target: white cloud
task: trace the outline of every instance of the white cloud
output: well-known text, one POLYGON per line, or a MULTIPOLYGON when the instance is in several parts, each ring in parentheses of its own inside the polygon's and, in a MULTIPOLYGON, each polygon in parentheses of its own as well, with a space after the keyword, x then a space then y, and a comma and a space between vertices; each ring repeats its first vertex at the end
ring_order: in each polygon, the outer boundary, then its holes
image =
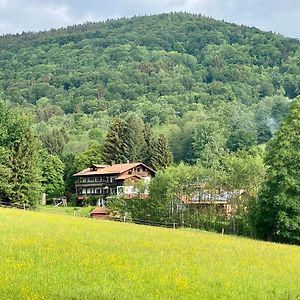
POLYGON ((59 6, 49 5, 42 9, 45 13, 47 16, 55 18, 67 23, 68 21, 69 23, 72 19, 70 14, 69 7, 64 5, 63 6, 59 6))
POLYGON ((26 4, 21 1, 10 1, 1 9, 0 13, 1 25, 0 29, 0 33, 4 34, 7 33, 13 33, 25 31, 37 31, 42 30, 49 29, 53 27, 57 27, 66 26, 70 24, 76 23, 76 19, 73 19, 68 6, 66 5, 44 4, 40 3, 33 3, 27 2, 26 4))

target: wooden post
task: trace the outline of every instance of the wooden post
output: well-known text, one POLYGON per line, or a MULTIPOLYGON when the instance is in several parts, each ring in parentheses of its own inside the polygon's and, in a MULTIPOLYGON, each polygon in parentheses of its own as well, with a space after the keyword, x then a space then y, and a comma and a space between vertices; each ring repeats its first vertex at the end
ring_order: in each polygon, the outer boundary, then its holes
POLYGON ((176 229, 176 223, 174 221, 173 225, 173 229, 176 229))
POLYGON ((224 233, 224 228, 222 228, 222 236, 224 233))

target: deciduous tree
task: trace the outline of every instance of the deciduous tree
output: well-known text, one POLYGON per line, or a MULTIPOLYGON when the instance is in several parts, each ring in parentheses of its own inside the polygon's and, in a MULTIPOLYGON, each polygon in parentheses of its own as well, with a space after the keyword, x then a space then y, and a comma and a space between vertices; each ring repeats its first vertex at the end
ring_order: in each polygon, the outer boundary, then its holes
POLYGON ((298 97, 293 103, 290 111, 282 123, 280 129, 276 132, 275 137, 270 143, 267 148, 266 162, 269 167, 267 173, 267 178, 260 195, 257 208, 255 223, 259 237, 276 241, 300 244, 300 134, 300 98, 298 97))

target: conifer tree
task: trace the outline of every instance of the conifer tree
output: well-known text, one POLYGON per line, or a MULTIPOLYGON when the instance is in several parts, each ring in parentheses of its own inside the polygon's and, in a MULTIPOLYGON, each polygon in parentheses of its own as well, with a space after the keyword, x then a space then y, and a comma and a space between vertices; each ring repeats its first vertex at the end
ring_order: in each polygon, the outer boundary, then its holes
POLYGON ((128 159, 128 155, 129 149, 128 142, 125 137, 126 129, 127 124, 119 117, 115 117, 108 131, 105 142, 103 148, 102 158, 105 163, 109 164, 113 162, 118 163, 125 163, 128 159))
POLYGON ((144 133, 145 147, 143 153, 143 161, 145 164, 150 166, 151 164, 152 143, 153 137, 152 131, 149 125, 145 125, 143 135, 144 133))
POLYGON ((130 162, 139 162, 144 161, 145 155, 145 149, 147 145, 146 144, 144 132, 145 130, 145 125, 143 121, 140 117, 135 114, 130 114, 126 119, 126 123, 127 125, 125 129, 124 142, 126 141, 128 146, 128 158, 130 162))
POLYGON ((158 138, 154 138, 152 139, 151 152, 151 166, 156 170, 163 169, 170 165, 173 161, 173 156, 171 150, 169 146, 166 138, 164 134, 160 134, 158 138))
POLYGON ((280 128, 276 133, 275 137, 270 143, 267 149, 266 162, 269 167, 267 174, 267 178, 260 195, 257 210, 255 214, 256 227, 259 237, 276 241, 300 244, 300 134, 300 96, 292 105, 291 110, 282 123, 280 128))

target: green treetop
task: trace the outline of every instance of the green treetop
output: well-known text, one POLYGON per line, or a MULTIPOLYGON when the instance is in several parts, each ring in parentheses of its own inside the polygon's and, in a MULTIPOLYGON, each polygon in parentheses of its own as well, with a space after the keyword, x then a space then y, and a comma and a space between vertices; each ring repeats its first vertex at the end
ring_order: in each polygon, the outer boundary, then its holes
POLYGON ((258 204, 258 210, 256 222, 257 230, 260 237, 276 241, 300 244, 300 98, 298 97, 293 103, 290 111, 282 123, 280 128, 276 133, 275 137, 270 143, 267 149, 266 163, 269 167, 267 174, 267 179, 262 190, 258 204))
POLYGON ((173 160, 173 156, 168 144, 166 137, 162 134, 161 133, 157 139, 153 139, 151 147, 152 147, 151 162, 152 167, 156 170, 163 169, 172 164, 173 160))

